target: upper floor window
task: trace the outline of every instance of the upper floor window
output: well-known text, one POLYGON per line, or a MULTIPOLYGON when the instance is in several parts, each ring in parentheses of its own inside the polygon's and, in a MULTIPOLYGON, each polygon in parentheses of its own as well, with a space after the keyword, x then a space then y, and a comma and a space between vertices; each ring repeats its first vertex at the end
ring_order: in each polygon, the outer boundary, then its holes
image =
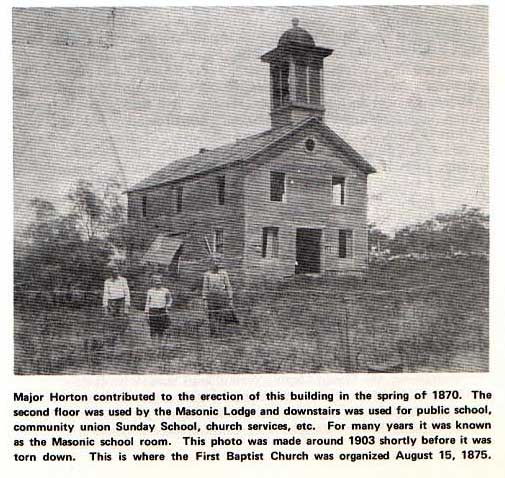
POLYGON ((225 176, 223 175, 221 176, 217 176, 216 180, 217 186, 217 201, 218 205, 224 205, 225 203, 225 176))
POLYGON ((178 186, 176 189, 176 212, 179 213, 182 211, 183 207, 183 186, 178 186))
POLYGON ((214 232, 214 253, 219 254, 224 254, 224 232, 222 228, 216 228, 214 232))
POLYGON ((270 177, 270 200, 276 202, 286 202, 286 177, 285 173, 279 172, 271 172, 270 177))
POLYGON ((147 217, 148 212, 147 195, 143 195, 142 198, 142 217, 145 218, 147 217))
POLYGON ((345 194, 345 178, 340 176, 332 176, 332 205, 344 205, 346 201, 345 194))

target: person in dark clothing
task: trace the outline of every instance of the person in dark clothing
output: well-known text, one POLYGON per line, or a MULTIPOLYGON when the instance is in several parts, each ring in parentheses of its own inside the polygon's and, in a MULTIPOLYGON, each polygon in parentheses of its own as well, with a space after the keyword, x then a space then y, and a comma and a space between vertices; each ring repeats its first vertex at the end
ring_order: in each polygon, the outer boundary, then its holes
POLYGON ((203 300, 208 312, 210 332, 212 336, 221 335, 224 329, 224 324, 236 321, 233 309, 233 292, 228 273, 222 268, 220 258, 214 255, 211 259, 210 268, 204 275, 202 291, 203 300))
POLYGON ((111 277, 106 280, 104 284, 103 303, 103 307, 106 317, 112 319, 110 323, 111 337, 106 341, 113 344, 123 335, 128 325, 127 316, 130 305, 130 293, 127 280, 119 275, 119 268, 116 266, 111 266, 111 277))

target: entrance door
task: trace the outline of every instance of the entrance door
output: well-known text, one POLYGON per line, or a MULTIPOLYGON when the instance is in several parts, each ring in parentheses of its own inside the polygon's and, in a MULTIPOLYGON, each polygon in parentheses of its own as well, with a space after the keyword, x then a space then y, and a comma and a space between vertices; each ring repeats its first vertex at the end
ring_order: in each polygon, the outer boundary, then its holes
POLYGON ((296 232, 296 261, 297 263, 295 273, 319 273, 321 269, 321 243, 322 229, 299 228, 296 232))

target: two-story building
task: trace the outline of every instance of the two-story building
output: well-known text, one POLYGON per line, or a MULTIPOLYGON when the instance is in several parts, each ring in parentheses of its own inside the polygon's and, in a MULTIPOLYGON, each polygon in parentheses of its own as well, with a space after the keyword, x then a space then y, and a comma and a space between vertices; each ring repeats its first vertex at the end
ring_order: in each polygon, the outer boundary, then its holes
POLYGON ((169 265, 182 272, 200 270, 211 252, 220 254, 229 270, 247 279, 260 277, 281 278, 295 274, 358 271, 366 269, 368 260, 367 229, 367 176, 376 170, 324 123, 323 63, 333 50, 316 46, 312 36, 294 20, 292 28, 282 34, 277 47, 260 58, 270 66, 271 129, 211 150, 203 149, 196 155, 174 161, 128 190, 128 219, 131 226, 145 231, 145 261, 169 265))

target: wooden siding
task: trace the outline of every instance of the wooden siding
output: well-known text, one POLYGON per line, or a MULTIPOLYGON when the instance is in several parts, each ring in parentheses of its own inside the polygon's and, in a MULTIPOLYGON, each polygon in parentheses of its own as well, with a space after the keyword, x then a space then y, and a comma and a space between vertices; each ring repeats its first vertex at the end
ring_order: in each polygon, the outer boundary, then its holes
POLYGON ((336 154, 335 149, 314 129, 306 130, 266 155, 261 162, 249 166, 245 184, 246 237, 244 266, 251 275, 266 275, 276 277, 292 275, 295 271, 296 249, 296 228, 319 228, 323 229, 321 249, 321 271, 343 271, 362 269, 366 267, 368 254, 367 237, 367 176, 347 161, 344 155, 336 154), (264 227, 279 227, 279 254, 277 258, 269 259, 262 258, 262 232, 264 227), (270 171, 284 172, 286 176, 287 191, 285 202, 270 202, 270 171), (351 229, 353 233, 354 253, 352 258, 342 259, 338 257, 338 229, 351 229), (332 205, 332 191, 331 182, 332 176, 344 176, 346 180, 346 205, 332 205), (311 153, 306 152, 304 144, 309 136, 316 140, 316 149, 311 153), (326 246, 333 246, 333 250, 329 253, 326 246))
MULTIPOLYGON (((186 236, 183 252, 181 256, 181 270, 195 270, 202 271, 207 267, 208 256, 205 244, 205 237, 213 246, 214 231, 217 227, 223 229, 224 237, 224 263, 232 270, 240 267, 243 253, 244 229, 243 173, 239 168, 235 167, 204 176, 149 190, 129 193, 129 222, 137 227, 148 226, 145 230, 153 230, 171 234, 182 234, 186 236), (218 204, 218 194, 217 177, 225 175, 225 202, 222 206, 218 204), (181 213, 176 212, 175 192, 178 186, 183 186, 183 205, 181 213), (147 195, 148 211, 148 218, 142 218, 142 198, 147 195)), ((154 237, 147 238, 152 241, 154 237)))
POLYGON ((296 228, 322 228, 321 255, 321 272, 362 270, 367 267, 368 254, 367 219, 367 176, 342 154, 321 134, 316 124, 300 131, 288 140, 281 142, 246 165, 229 167, 203 176, 148 190, 129 193, 129 219, 132 224, 149 225, 145 230, 186 235, 184 251, 181 257, 182 271, 203 271, 208 263, 204 237, 212 244, 215 228, 223 228, 225 247, 225 264, 231 272, 239 272, 238 278, 261 276, 276 279, 294 274, 296 255, 296 228), (271 202, 270 197, 270 171, 286 173, 287 196, 285 202, 271 202), (278 227, 278 257, 269 259, 261 257, 264 227, 278 227), (338 244, 340 228, 353 230, 353 256, 345 259, 339 257, 338 244), (345 205, 332 205, 332 175, 345 177, 345 205), (218 205, 218 178, 221 174, 226 176, 225 205, 218 205), (184 187, 182 212, 176 213, 175 191, 178 186, 184 187), (317 141, 314 152, 306 152, 304 142, 310 137, 317 141), (142 198, 147 195, 147 218, 142 218, 142 198))

